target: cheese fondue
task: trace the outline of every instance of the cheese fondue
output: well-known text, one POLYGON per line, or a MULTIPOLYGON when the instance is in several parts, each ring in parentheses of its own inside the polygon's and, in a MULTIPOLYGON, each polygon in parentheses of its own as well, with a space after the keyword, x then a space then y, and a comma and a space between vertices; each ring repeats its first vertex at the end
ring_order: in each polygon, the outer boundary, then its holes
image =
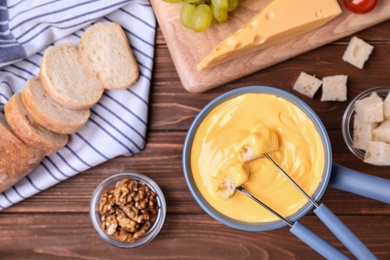
MULTIPOLYGON (((250 193, 284 216, 289 216, 296 212, 307 203, 307 199, 285 178, 269 160, 263 157, 247 162, 243 162, 240 155, 243 143, 267 129, 277 134, 278 138, 271 138, 270 142, 278 139, 279 145, 269 144, 278 149, 269 154, 309 195, 313 195, 322 178, 324 168, 325 152, 321 138, 312 122, 304 112, 286 99, 271 94, 247 93, 230 99, 218 105, 207 115, 199 126, 193 140, 191 151, 191 171, 197 187, 204 198, 211 206, 221 213, 233 219, 251 223, 277 221, 277 217, 244 195, 236 192, 227 201, 220 195, 216 186, 227 166, 231 166, 240 173, 241 183, 250 193)), ((261 144, 266 145, 266 140, 261 144)))

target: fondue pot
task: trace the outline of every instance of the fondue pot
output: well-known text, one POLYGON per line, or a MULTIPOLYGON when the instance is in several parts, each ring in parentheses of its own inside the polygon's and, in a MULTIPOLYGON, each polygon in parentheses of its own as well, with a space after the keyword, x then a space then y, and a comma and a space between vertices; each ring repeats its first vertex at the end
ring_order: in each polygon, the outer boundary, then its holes
MULTIPOLYGON (((196 117, 190 127, 184 143, 183 154, 183 166, 184 176, 188 187, 194 199, 205 212, 218 221, 232 228, 249 231, 268 231, 287 226, 283 220, 270 222, 248 223, 236 220, 228 217, 219 212, 210 205, 202 195, 198 189, 192 175, 191 166, 191 153, 192 143, 198 128, 206 116, 217 106, 227 100, 241 95, 250 93, 269 94, 280 97, 290 102, 302 110, 312 122, 320 136, 323 144, 325 157, 324 167, 321 180, 314 193, 311 197, 315 201, 319 201, 323 195, 328 186, 337 189, 353 193, 390 204, 390 180, 358 172, 336 164, 332 162, 332 150, 330 141, 325 127, 316 113, 303 101, 291 93, 276 88, 264 86, 250 86, 238 88, 225 93, 216 98, 206 105, 196 117)), ((322 221, 357 258, 371 259, 375 258, 372 254, 352 232, 324 205, 321 204, 313 211, 322 221)), ((315 206, 309 202, 292 215, 287 218, 292 222, 296 222, 310 211, 315 206)), ((322 242, 310 244, 301 237, 300 238, 320 253, 318 249, 322 242)), ((315 238, 308 234, 310 241, 315 241, 315 238)), ((299 235, 294 233, 292 227, 291 232, 299 237, 299 235)))

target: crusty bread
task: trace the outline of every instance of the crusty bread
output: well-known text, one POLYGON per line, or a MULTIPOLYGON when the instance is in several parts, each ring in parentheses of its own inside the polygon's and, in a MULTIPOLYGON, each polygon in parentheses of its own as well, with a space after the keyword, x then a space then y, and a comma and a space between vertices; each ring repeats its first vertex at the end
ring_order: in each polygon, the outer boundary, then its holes
POLYGON ((314 76, 308 74, 304 72, 301 72, 293 87, 293 89, 302 94, 310 98, 313 98, 315 94, 322 84, 322 81, 314 76))
POLYGON ((347 99, 347 78, 349 78, 345 75, 334 75, 336 76, 332 76, 324 77, 322 80, 322 94, 321 101, 346 101, 347 99))
POLYGON ((11 128, 16 135, 26 144, 41 150, 43 151, 45 155, 50 155, 54 153, 64 146, 68 142, 68 137, 67 135, 55 133, 37 124, 27 111, 22 102, 20 93, 15 93, 10 99, 5 106, 4 110, 6 119, 11 128))
POLYGON ((129 87, 137 81, 139 74, 138 67, 125 34, 123 30, 119 24, 111 22, 106 22, 104 23, 97 23, 88 28, 81 36, 79 47, 80 60, 88 74, 98 82, 103 87, 109 89, 124 89, 129 87))
POLYGON ((384 142, 378 141, 369 141, 367 144, 364 162, 375 165, 382 166, 389 166, 390 164, 390 144, 384 142))
POLYGON ((355 36, 353 37, 352 37, 344 54, 342 58, 343 60, 360 69, 363 69, 365 63, 368 59, 372 52, 374 48, 373 46, 367 43, 361 39, 355 36))
POLYGON ((4 191, 13 185, 22 178, 29 172, 35 168, 38 164, 44 157, 44 155, 41 150, 32 147, 25 144, 15 136, 8 124, 5 117, 3 113, 0 113, 0 192, 4 191))
POLYGON ((364 98, 356 101, 355 104, 355 110, 356 114, 361 122, 367 123, 370 122, 381 122, 384 120, 383 105, 383 100, 378 95, 375 91, 369 96, 364 98))
POLYGON ((56 102, 52 99, 50 97, 42 86, 38 77, 35 77, 28 80, 21 94, 23 103, 32 118, 40 125, 54 132, 64 134, 71 134, 76 132, 83 128, 87 121, 90 115, 90 109, 80 110, 74 110, 66 108, 56 102))
POLYGON ((88 109, 98 102, 102 95, 104 90, 96 81, 90 78, 81 65, 77 49, 71 43, 66 43, 48 47, 44 53, 40 68, 40 76, 41 82, 48 94, 57 102, 65 107, 72 109, 81 110, 88 109))
POLYGON ((360 121, 356 114, 354 115, 353 128, 353 145, 354 147, 359 149, 366 150, 366 146, 368 142, 369 141, 374 140, 373 130, 378 126, 378 122, 371 122, 365 123, 360 121))

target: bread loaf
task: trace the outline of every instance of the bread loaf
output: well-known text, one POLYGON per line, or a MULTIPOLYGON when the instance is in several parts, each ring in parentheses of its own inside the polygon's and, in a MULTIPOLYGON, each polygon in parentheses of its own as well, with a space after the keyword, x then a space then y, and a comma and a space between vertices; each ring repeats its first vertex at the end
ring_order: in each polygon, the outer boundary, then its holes
POLYGON ((44 53, 40 68, 40 76, 41 82, 47 93, 57 102, 65 107, 72 109, 81 110, 88 109, 98 102, 102 95, 104 89, 94 80, 90 78, 83 68, 79 60, 77 49, 70 43, 65 43, 59 45, 48 47, 44 53))
POLYGON ((124 89, 129 87, 137 81, 139 74, 138 67, 125 34, 123 30, 119 24, 111 22, 106 22, 104 23, 97 23, 87 29, 81 36, 79 47, 80 60, 88 74, 94 79, 103 87, 109 89, 124 89))
POLYGON ((21 93, 17 93, 13 95, 5 106, 5 116, 8 123, 15 134, 26 144, 30 146, 34 147, 43 151, 45 155, 50 155, 56 152, 66 144, 68 140, 68 136, 66 135, 55 133, 41 126, 37 123, 34 120, 30 115, 24 106, 21 100, 21 93))
POLYGON ((35 168, 38 164, 44 157, 44 153, 39 149, 29 146, 25 144, 19 139, 14 134, 9 126, 3 113, 0 113, 0 192, 4 191, 13 185, 22 178, 29 172, 35 168))
POLYGON ((50 98, 41 84, 38 77, 35 77, 28 80, 21 94, 23 103, 32 118, 40 125, 54 132, 62 134, 71 134, 76 132, 83 128, 87 121, 90 115, 90 109, 80 110, 74 110, 64 107, 50 98))

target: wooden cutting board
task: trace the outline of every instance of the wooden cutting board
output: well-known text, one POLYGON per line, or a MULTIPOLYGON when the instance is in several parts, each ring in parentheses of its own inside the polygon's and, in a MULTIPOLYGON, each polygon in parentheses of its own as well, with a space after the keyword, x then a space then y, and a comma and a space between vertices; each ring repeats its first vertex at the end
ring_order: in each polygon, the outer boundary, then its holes
POLYGON ((238 8, 229 16, 229 20, 225 23, 214 25, 208 28, 205 32, 199 33, 193 31, 182 26, 179 17, 182 3, 174 4, 168 3, 161 0, 150 0, 165 39, 177 71, 184 88, 189 92, 198 93, 206 91, 293 57, 331 42, 390 19, 390 0, 380 1, 372 12, 362 15, 350 13, 344 6, 341 0, 339 2, 343 12, 333 20, 320 28, 301 36, 282 43, 236 59, 207 70, 199 71, 196 68, 197 63, 213 49, 219 42, 238 29, 256 14, 269 0, 240 0, 238 8))

